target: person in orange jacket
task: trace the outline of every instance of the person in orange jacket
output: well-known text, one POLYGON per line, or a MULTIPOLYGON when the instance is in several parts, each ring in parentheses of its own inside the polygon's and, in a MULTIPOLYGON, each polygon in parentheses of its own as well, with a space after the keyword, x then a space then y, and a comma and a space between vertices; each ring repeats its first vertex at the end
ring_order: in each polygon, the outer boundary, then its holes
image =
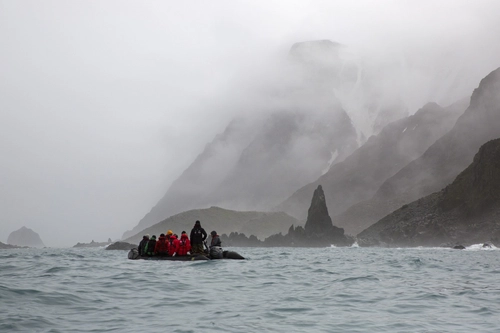
POLYGON ((177 254, 181 256, 184 256, 191 252, 191 248, 190 241, 186 232, 187 231, 182 231, 181 236, 181 238, 179 242, 179 249, 177 254))
POLYGON ((155 255, 162 256, 166 256, 169 252, 169 243, 168 243, 164 234, 161 234, 158 240, 155 245, 155 249, 154 251, 155 255))
POLYGON ((169 241, 169 246, 168 253, 170 256, 174 256, 178 255, 178 251, 180 246, 180 242, 177 238, 176 235, 171 235, 169 241))

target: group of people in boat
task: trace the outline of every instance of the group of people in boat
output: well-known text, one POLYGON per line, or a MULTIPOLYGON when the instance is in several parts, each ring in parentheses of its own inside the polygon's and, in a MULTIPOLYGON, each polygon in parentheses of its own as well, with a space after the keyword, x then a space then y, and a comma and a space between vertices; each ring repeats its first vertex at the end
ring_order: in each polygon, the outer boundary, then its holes
MULTIPOLYGON (((207 233, 201 226, 200 221, 196 221, 189 238, 186 231, 182 231, 180 238, 169 229, 166 234, 161 234, 157 240, 155 235, 144 235, 138 247, 139 256, 181 256, 202 254, 206 254, 204 247, 205 241, 207 238, 207 233)), ((221 241, 219 236, 216 231, 211 231, 211 238, 210 248, 221 246, 221 241)))

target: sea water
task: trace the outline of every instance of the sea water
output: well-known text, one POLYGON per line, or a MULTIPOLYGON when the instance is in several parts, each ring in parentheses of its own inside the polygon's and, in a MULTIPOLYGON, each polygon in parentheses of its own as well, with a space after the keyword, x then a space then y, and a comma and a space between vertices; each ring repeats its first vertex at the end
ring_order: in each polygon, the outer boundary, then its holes
POLYGON ((0 332, 330 332, 500 332, 500 250, 477 247, 461 250, 426 248, 398 249, 369 248, 232 248, 248 259, 191 262, 128 260, 126 251, 107 251, 103 249, 26 249, 0 250, 0 332))

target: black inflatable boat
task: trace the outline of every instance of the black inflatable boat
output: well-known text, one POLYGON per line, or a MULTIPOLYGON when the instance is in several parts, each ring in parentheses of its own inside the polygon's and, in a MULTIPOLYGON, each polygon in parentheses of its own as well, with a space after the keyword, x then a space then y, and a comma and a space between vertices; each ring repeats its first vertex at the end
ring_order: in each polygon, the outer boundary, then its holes
POLYGON ((224 251, 220 248, 212 248, 209 253, 202 255, 201 254, 181 256, 139 256, 137 248, 134 248, 129 251, 128 255, 128 259, 135 260, 143 259, 144 260, 160 260, 183 261, 208 260, 231 259, 241 260, 246 258, 234 251, 224 251))

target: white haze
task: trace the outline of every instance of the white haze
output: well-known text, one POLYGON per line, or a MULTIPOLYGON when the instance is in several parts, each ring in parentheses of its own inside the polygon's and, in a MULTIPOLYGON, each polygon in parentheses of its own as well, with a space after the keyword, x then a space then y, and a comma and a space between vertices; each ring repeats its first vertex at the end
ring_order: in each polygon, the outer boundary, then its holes
MULTIPOLYGON (((365 63, 389 99, 404 100, 411 114, 430 100, 444 106, 469 95, 483 77, 500 65, 500 1, 110 1, 0 1, 0 241, 5 242, 10 232, 25 226, 38 232, 47 246, 70 246, 77 242, 104 241, 110 237, 115 239, 138 222, 203 148, 236 115, 272 108, 273 98, 267 87, 277 87, 284 78, 282 65, 292 44, 301 41, 327 39, 344 44, 351 57, 365 63)), ((365 96, 344 99, 354 122, 366 130, 373 119, 364 119, 361 102, 365 96)))

